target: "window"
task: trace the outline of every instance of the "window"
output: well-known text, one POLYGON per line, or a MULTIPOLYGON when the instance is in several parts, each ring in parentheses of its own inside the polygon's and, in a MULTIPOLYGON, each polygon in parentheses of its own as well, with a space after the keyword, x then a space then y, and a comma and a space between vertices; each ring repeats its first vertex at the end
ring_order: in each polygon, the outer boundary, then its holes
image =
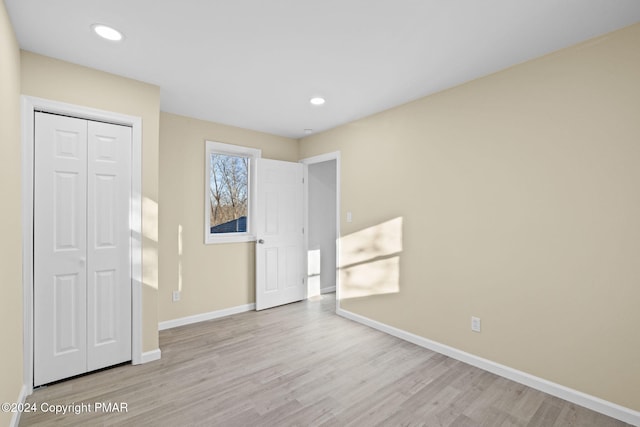
POLYGON ((205 243, 247 242, 255 239, 253 232, 253 212, 255 196, 255 159, 261 158, 261 150, 210 141, 206 141, 205 198, 205 243))

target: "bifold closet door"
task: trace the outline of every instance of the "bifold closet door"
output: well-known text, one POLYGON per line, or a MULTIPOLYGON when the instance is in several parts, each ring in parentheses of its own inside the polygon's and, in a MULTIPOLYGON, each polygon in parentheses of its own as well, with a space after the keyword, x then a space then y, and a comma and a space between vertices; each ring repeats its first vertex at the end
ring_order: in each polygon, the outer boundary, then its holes
POLYGON ((131 274, 130 241, 131 165, 131 127, 89 121, 88 126, 87 254, 87 370, 89 371, 131 360, 131 274))
POLYGON ((131 356, 131 297, 129 229, 131 128, 44 113, 36 113, 34 149, 34 385, 40 385, 129 360, 131 356))
POLYGON ((86 342, 86 282, 87 153, 87 124, 85 120, 40 113, 36 113, 35 131, 34 192, 34 385, 39 385, 86 372, 87 347, 86 342))

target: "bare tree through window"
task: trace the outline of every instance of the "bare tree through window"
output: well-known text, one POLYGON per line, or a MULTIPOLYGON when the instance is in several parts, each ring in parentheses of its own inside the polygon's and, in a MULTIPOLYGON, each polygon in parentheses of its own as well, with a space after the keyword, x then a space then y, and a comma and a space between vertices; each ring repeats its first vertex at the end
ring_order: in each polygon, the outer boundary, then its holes
POLYGON ((246 227, 248 211, 248 200, 249 158, 245 157, 211 153, 210 162, 210 221, 211 233, 246 232, 246 227))

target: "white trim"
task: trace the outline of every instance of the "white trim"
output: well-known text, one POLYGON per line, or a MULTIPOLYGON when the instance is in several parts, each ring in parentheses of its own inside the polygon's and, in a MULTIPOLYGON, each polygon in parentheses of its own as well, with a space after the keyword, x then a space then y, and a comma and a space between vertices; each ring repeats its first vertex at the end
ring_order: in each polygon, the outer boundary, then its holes
MULTIPOLYGON (((28 387, 25 385, 23 385, 19 394, 17 402, 19 404, 24 404, 28 395, 28 387)), ((19 425, 20 420, 22 411, 17 411, 13 413, 11 420, 9 424, 10 427, 18 427, 19 425)))
POLYGON ((320 291, 321 294, 325 294, 332 293, 336 292, 336 286, 332 286, 332 287, 321 288, 320 291))
MULTIPOLYGON (((303 159, 299 162, 305 165, 304 174, 304 180, 305 184, 304 191, 304 227, 305 231, 304 242, 304 248, 305 254, 304 259, 305 267, 304 272, 308 271, 308 258, 306 255, 308 251, 309 208, 308 210, 309 197, 309 193, 308 165, 334 160, 336 161, 336 234, 335 238, 336 244, 336 267, 340 265, 341 207, 341 155, 340 150, 303 159)), ((336 285, 331 292, 321 289, 321 293, 336 292, 336 310, 340 310, 340 279, 339 268, 336 268, 336 276, 335 281, 336 285)))
POLYGON ((142 123, 140 118, 136 118, 139 124, 132 127, 133 148, 132 153, 132 185, 131 228, 132 294, 132 364, 139 364, 143 363, 143 351, 142 347, 143 337, 142 327, 143 323, 142 316, 142 290, 143 286, 142 277, 142 184, 142 123))
POLYGON ((309 177, 308 164, 303 159, 299 162, 303 164, 303 243, 302 264, 304 291, 304 298, 305 300, 309 298, 309 264, 308 260, 309 248, 309 177))
POLYGON ((139 363, 147 363, 161 359, 161 351, 160 349, 156 349, 151 351, 145 352, 141 354, 141 362, 139 363))
POLYGON ((34 142, 34 102, 22 96, 21 100, 22 108, 21 120, 22 124, 22 192, 22 200, 23 276, 23 382, 27 388, 27 395, 31 395, 33 388, 33 344, 32 340, 33 334, 33 315, 32 310, 33 300, 33 180, 34 142))
POLYGON ((205 184, 204 189, 205 193, 204 206, 204 244, 232 243, 249 242, 256 240, 255 233, 255 217, 257 196, 255 191, 256 185, 255 177, 256 171, 255 159, 261 158, 262 153, 261 149, 252 148, 213 141, 205 140, 205 184), (247 231, 240 233, 223 233, 218 234, 210 232, 210 153, 218 153, 233 156, 247 157, 250 159, 249 166, 249 180, 248 184, 249 196, 247 231))
POLYGON ((229 308, 180 318, 166 321, 159 322, 158 329, 160 331, 191 324, 210 320, 245 312, 255 310, 255 303, 242 305, 229 308))
POLYGON ((33 267, 33 197, 34 111, 41 111, 129 126, 132 128, 132 194, 130 218, 131 239, 130 243, 131 247, 132 325, 132 364, 143 363, 142 346, 142 211, 142 119, 138 117, 55 101, 29 96, 21 95, 22 149, 22 200, 23 270, 23 381, 26 387, 26 394, 30 395, 33 391, 33 267))
POLYGON ((343 309, 338 309, 335 313, 341 316, 425 348, 461 361, 468 364, 557 397, 636 426, 640 426, 640 412, 567 387, 524 372, 431 340, 354 313, 343 309))

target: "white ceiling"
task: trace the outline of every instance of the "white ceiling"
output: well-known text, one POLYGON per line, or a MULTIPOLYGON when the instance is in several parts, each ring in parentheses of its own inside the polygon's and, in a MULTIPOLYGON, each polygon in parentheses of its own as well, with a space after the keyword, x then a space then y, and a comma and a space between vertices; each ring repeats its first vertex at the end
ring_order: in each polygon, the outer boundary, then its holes
POLYGON ((318 132, 357 119, 640 21, 640 0, 225 0, 5 0, 21 48, 27 50, 161 86, 161 110, 173 113, 295 138, 303 137, 306 127, 318 132), (101 40, 90 31, 93 23, 105 23, 122 31, 126 37, 120 44, 101 40), (319 94, 328 100, 323 107, 310 106, 309 99, 319 94))

